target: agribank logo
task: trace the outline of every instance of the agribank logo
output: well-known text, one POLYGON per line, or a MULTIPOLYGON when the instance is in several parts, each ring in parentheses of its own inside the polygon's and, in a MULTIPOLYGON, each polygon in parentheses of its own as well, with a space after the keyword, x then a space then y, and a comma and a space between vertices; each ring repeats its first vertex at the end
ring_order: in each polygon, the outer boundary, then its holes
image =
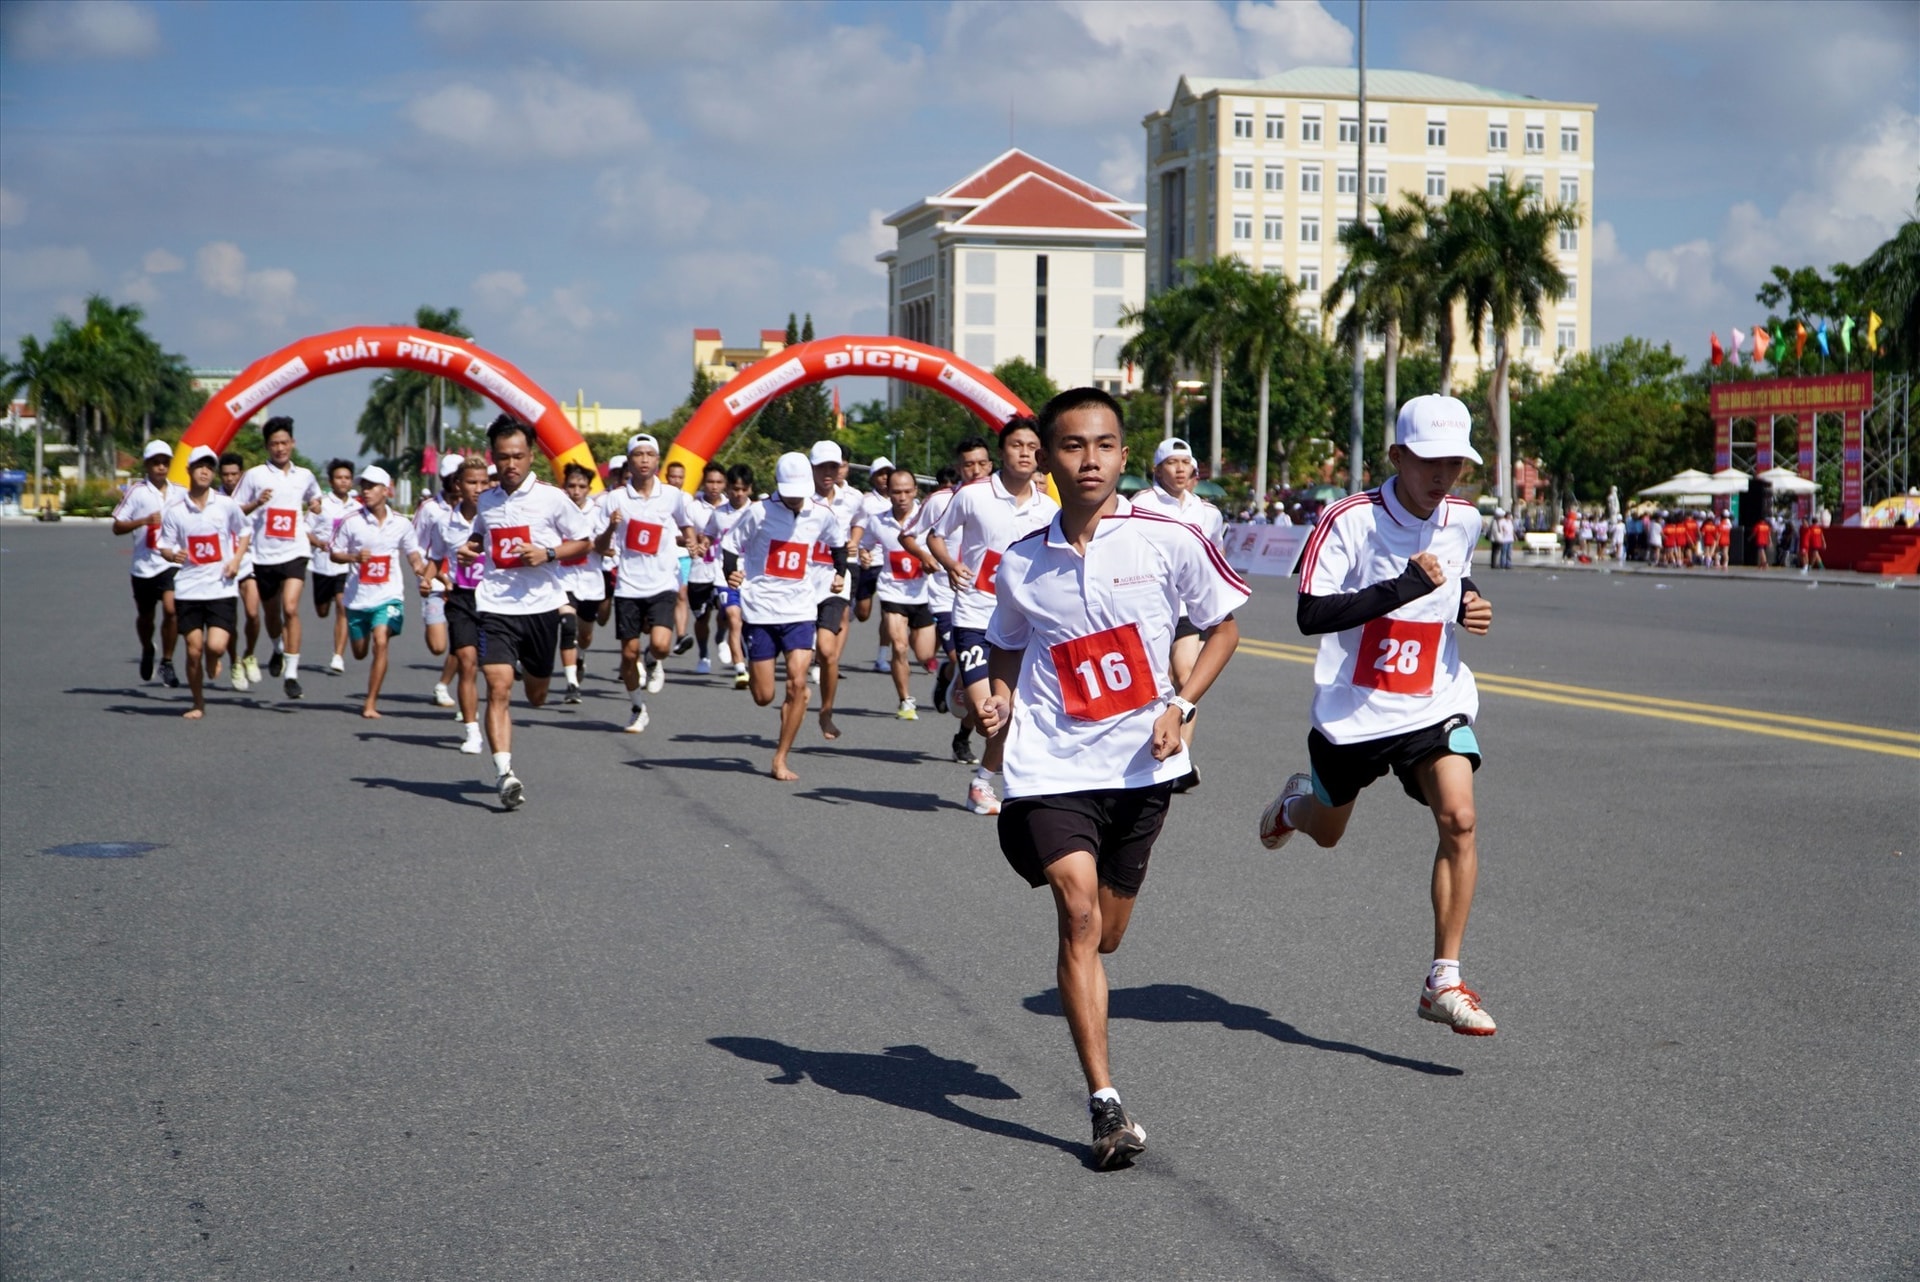
POLYGON ((546 411, 539 400, 509 380, 501 373, 478 359, 473 359, 467 368, 467 378, 480 387, 498 403, 517 412, 523 421, 529 424, 537 423, 546 411))
POLYGON ((228 412, 236 419, 243 420, 261 405, 271 400, 288 387, 294 385, 308 376, 309 368, 302 357, 297 356, 224 403, 228 412))
POLYGON ((770 398, 786 388, 806 378, 805 366, 798 358, 790 359, 726 397, 724 402, 731 414, 737 416, 761 401, 770 398))
POLYGON ((957 369, 949 362, 938 373, 939 381, 951 388, 954 394, 974 406, 997 423, 1003 423, 1019 412, 1014 405, 990 390, 982 383, 957 369))

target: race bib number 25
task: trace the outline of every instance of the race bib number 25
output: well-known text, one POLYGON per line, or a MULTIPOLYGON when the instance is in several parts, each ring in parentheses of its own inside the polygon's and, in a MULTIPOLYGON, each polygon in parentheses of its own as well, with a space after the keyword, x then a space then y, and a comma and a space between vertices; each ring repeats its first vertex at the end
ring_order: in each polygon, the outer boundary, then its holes
POLYGON ((390 557, 380 556, 372 559, 360 566, 360 578, 363 583, 386 583, 390 577, 392 562, 390 557))
POLYGON ((1050 652, 1062 691, 1064 711, 1078 720, 1099 721, 1127 713, 1153 702, 1157 695, 1152 669, 1137 625, 1130 623, 1051 646, 1050 652))
POLYGON ((1438 622, 1415 622, 1382 617, 1371 621, 1363 628, 1353 678, 1354 686, 1390 693, 1423 696, 1430 695, 1443 635, 1443 625, 1438 622))

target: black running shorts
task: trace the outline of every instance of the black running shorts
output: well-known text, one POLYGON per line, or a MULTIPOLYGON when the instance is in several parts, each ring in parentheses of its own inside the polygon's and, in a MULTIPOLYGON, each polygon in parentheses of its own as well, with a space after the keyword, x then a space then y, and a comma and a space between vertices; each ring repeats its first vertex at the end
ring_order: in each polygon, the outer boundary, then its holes
POLYGON ((505 614, 481 612, 479 616, 483 636, 481 650, 485 666, 513 665, 517 662, 524 677, 539 680, 551 678, 558 646, 558 610, 529 614, 505 614))
POLYGON ((446 596, 446 619, 450 650, 456 651, 463 648, 480 649, 482 631, 476 607, 474 590, 469 588, 452 588, 446 596))
POLYGON ((679 592, 675 589, 648 597, 636 598, 615 598, 615 620, 616 640, 626 640, 647 637, 651 630, 658 628, 673 629, 679 592))
POLYGON ((844 630, 849 607, 849 603, 845 598, 834 596, 825 599, 818 604, 816 615, 816 631, 838 634, 844 630))
POLYGON ((1422 790, 1416 772, 1421 762, 1443 755, 1459 755, 1467 758, 1476 772, 1481 765, 1481 756, 1470 718, 1459 713, 1433 725, 1397 735, 1347 744, 1335 744, 1316 728, 1309 732, 1309 750, 1315 795, 1324 804, 1337 808, 1352 802, 1364 788, 1392 769, 1407 796, 1422 805, 1430 805, 1422 790))
POLYGON ((302 557, 272 565, 255 563, 254 576, 258 590, 264 599, 277 599, 286 581, 304 582, 309 566, 308 558, 302 557))
POLYGON ((179 634, 185 636, 196 630, 222 629, 231 636, 236 633, 237 603, 233 597, 204 600, 176 600, 176 621, 179 634))
POLYGON ((924 602, 912 603, 889 602, 882 600, 881 605, 883 615, 899 615, 905 617, 910 631, 915 631, 935 626, 935 619, 930 605, 924 602))
POLYGON ((997 823, 1002 852, 1012 868, 1036 888, 1046 884, 1045 870, 1053 863, 1076 850, 1094 854, 1100 883, 1125 896, 1136 895, 1144 883, 1153 847, 1169 810, 1171 782, 1134 789, 1117 789, 1013 799, 1005 802, 997 823))
POLYGON ((131 577, 131 583, 137 614, 151 614, 155 608, 163 604, 163 597, 174 590, 177 567, 170 567, 161 573, 150 577, 131 577))

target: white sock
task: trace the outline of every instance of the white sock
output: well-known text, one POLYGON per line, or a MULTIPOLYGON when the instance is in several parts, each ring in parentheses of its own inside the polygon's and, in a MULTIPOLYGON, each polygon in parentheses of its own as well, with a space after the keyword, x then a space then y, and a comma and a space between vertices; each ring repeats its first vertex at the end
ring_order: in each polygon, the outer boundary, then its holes
POLYGON ((987 783, 990 785, 994 782, 997 773, 989 770, 983 766, 978 766, 975 771, 975 781, 987 783))
POLYGON ((297 679, 300 655, 292 653, 283 653, 284 665, 283 678, 287 680, 297 679))
POLYGON ((569 685, 574 685, 578 684, 578 664, 564 664, 564 671, 566 680, 569 685))
POLYGON ((492 754, 497 777, 503 777, 511 773, 511 752, 496 752, 492 754))
POLYGON ((466 737, 469 740, 478 740, 481 736, 480 726, 477 721, 463 723, 466 737))
POLYGON ((1110 1100, 1116 1103, 1120 1103, 1120 1096, 1115 1088, 1109 1087, 1092 1093, 1089 1098, 1089 1111, 1092 1111, 1094 1101, 1103 1100, 1110 1100))
POLYGON ((1459 962, 1454 959, 1445 959, 1435 958, 1432 963, 1426 984, 1429 989, 1438 990, 1457 985, 1461 982, 1459 962))
POLYGON ((637 688, 629 691, 630 701, 633 709, 637 712, 645 707, 645 688, 637 688))

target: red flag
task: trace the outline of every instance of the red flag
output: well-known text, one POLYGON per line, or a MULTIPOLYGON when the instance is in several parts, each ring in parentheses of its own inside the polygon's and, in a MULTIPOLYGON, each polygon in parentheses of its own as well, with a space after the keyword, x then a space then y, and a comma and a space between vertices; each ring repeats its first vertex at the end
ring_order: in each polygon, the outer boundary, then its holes
POLYGON ((1796 335, 1795 342, 1795 355, 1796 361, 1800 360, 1808 337, 1804 324, 1796 321, 1795 326, 1796 335))
POLYGON ((1724 360, 1724 350, 1716 332, 1711 332, 1710 336, 1711 348, 1711 364, 1716 367, 1721 365, 1724 360))

